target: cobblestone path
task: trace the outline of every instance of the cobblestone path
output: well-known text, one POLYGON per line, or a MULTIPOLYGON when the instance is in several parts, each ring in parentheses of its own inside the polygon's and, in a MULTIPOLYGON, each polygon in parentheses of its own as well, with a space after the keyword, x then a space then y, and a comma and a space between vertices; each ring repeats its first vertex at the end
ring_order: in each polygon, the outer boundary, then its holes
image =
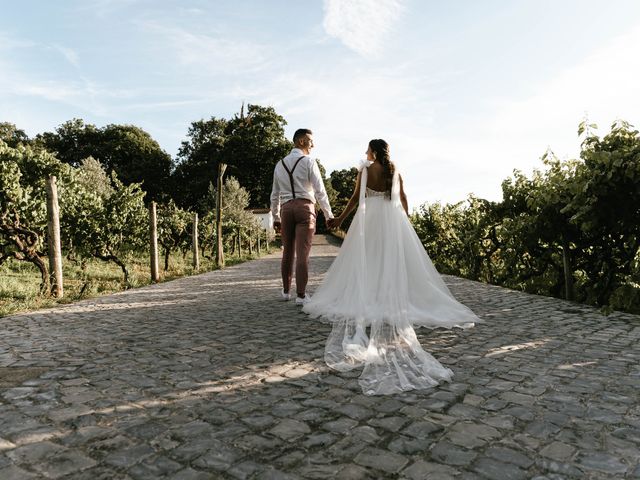
MULTIPOLYGON (((330 326, 310 320, 292 303, 279 302, 278 253, 269 257, 230 268, 53 309, 0 318, 0 478, 139 479, 171 478, 326 479, 402 478, 411 479, 640 478, 640 317, 615 313, 605 318, 595 309, 555 299, 539 297, 450 277, 445 279, 456 296, 487 321, 468 331, 418 330, 423 347, 455 371, 454 381, 427 392, 370 398, 361 394, 356 373, 334 374, 323 363, 323 347, 330 326)), ((312 283, 317 284, 338 250, 317 236, 312 259, 312 283)))

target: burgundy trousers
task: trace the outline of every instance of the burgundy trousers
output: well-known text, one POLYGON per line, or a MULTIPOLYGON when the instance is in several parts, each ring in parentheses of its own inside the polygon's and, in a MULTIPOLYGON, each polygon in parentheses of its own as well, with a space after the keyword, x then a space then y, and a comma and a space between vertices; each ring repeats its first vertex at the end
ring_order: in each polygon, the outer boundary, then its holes
POLYGON ((281 208, 281 235, 283 251, 281 270, 284 291, 289 293, 293 274, 294 258, 295 259, 296 293, 301 297, 305 295, 306 287, 308 280, 308 262, 316 225, 316 215, 314 203, 307 199, 297 198, 283 204, 281 208))

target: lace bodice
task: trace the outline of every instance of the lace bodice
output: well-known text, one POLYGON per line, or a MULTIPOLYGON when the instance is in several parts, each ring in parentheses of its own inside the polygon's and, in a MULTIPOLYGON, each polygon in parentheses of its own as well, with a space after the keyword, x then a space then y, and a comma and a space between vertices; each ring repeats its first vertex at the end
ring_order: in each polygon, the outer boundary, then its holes
POLYGON ((374 190, 368 187, 366 187, 366 191, 365 196, 368 197, 380 197, 389 196, 387 192, 374 190))

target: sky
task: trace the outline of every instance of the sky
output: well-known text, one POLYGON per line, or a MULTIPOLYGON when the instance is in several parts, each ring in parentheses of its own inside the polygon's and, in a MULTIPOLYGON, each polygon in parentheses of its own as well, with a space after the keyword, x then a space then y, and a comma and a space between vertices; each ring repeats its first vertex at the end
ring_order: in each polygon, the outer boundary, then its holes
POLYGON ((382 138, 390 143, 392 157, 402 175, 411 208, 425 203, 462 201, 470 194, 491 200, 501 200, 501 182, 517 169, 529 173, 543 166, 539 158, 550 148, 559 158, 578 158, 581 140, 577 134, 578 124, 585 118, 599 126, 597 133, 605 135, 613 122, 621 118, 640 128, 640 2, 634 0, 460 0, 453 2, 422 0, 165 0, 0 0, 0 121, 12 122, 32 137, 75 117, 100 127, 109 124, 133 124, 146 130, 174 158, 191 122, 212 117, 232 118, 243 103, 271 106, 287 120, 286 134, 290 139, 296 128, 312 128, 316 146, 313 153, 329 171, 355 166, 363 158, 369 139, 382 138))

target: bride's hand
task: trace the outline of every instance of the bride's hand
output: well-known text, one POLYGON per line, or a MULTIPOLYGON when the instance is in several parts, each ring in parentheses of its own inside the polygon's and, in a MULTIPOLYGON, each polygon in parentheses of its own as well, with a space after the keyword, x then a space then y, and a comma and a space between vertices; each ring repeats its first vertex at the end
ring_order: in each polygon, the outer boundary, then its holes
POLYGON ((333 218, 326 221, 328 222, 326 222, 329 229, 332 230, 339 227, 342 222, 339 217, 337 218, 333 218))

